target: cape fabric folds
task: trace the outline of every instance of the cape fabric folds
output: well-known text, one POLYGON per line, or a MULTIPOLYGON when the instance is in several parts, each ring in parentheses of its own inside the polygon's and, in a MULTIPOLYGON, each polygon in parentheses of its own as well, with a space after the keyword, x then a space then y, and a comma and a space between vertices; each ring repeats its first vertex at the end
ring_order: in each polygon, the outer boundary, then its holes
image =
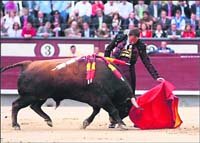
POLYGON ((149 90, 149 91, 137 98, 137 102, 143 109, 144 110, 138 109, 137 109, 133 106, 129 112, 129 117, 136 127, 140 128, 141 129, 152 129, 171 128, 175 128, 180 126, 182 122, 178 112, 178 97, 175 96, 172 92, 174 88, 174 87, 170 82, 166 81, 165 81, 160 84, 149 90))

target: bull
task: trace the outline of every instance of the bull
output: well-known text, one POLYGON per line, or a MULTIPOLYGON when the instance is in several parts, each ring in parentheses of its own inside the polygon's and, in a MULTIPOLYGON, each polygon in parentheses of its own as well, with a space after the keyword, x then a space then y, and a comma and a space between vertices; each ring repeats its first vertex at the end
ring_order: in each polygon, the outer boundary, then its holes
POLYGON ((127 129, 122 119, 128 116, 129 111, 132 105, 131 100, 133 95, 132 90, 126 79, 123 81, 117 78, 101 59, 96 59, 96 70, 95 77, 93 83, 88 85, 86 79, 86 62, 82 60, 74 62, 66 67, 59 70, 52 70, 58 65, 70 59, 54 59, 52 60, 26 61, 19 62, 12 65, 7 66, 1 68, 1 73, 5 71, 12 68, 19 67, 21 68, 21 72, 18 78, 18 82, 17 82, 19 98, 12 103, 12 127, 15 129, 20 129, 20 126, 17 121, 17 117, 19 110, 28 106, 44 119, 49 126, 52 127, 52 121, 50 117, 40 108, 45 102, 48 98, 52 98, 56 102, 56 106, 59 106, 60 102, 65 99, 70 99, 89 104, 94 109, 91 115, 83 121, 83 127, 84 129, 92 122, 95 117, 100 111, 101 108, 108 112, 109 115, 114 122, 117 123, 119 128, 123 129, 127 129))

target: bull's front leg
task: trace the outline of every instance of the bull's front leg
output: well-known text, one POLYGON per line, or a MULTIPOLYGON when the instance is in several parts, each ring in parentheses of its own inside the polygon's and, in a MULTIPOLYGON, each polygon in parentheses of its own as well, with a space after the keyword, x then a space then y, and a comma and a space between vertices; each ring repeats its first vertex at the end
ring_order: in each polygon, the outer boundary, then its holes
POLYGON ((93 107, 93 111, 91 115, 86 119, 84 120, 82 128, 84 129, 88 126, 89 126, 92 121, 94 120, 95 116, 99 113, 100 109, 99 107, 93 107))
POLYGON ((109 122, 110 120, 109 128, 115 128, 115 127, 117 123, 114 119, 113 121, 113 119, 110 115, 109 118, 109 122))
POLYGON ((123 121, 122 120, 119 115, 119 112, 118 111, 110 100, 111 99, 106 98, 106 99, 103 105, 103 109, 107 111, 108 112, 110 117, 115 121, 117 122, 119 128, 125 130, 127 130, 127 128, 123 121))

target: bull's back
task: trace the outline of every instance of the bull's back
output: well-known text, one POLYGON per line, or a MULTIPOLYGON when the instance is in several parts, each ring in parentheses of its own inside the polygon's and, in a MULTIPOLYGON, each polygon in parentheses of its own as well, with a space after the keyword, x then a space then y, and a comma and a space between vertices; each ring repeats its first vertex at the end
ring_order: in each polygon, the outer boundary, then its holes
POLYGON ((127 84, 116 77, 106 65, 103 61, 98 59, 96 63, 96 68, 95 77, 93 83, 90 85, 87 84, 86 75, 86 61, 82 60, 83 61, 78 61, 63 68, 59 70, 53 70, 56 66, 70 59, 56 59, 54 60, 47 60, 35 61, 30 64, 23 72, 20 77, 18 81, 18 90, 21 95, 26 94, 34 94, 38 96, 46 97, 50 97, 56 95, 69 94, 73 94, 78 96, 81 94, 98 93, 110 96, 112 98, 115 96, 123 97, 125 93, 129 90, 127 84))

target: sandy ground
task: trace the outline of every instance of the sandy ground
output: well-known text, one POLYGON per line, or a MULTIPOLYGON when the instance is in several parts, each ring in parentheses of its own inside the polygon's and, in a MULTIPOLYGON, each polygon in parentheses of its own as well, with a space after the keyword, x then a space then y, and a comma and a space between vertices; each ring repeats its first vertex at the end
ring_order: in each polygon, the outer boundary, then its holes
POLYGON ((183 123, 179 128, 175 129, 149 130, 141 130, 133 127, 133 123, 129 119, 127 116, 124 120, 130 130, 122 131, 118 129, 108 129, 108 114, 103 110, 98 114, 92 124, 85 130, 81 129, 82 121, 90 115, 92 111, 92 108, 86 106, 72 107, 60 107, 56 110, 52 107, 43 107, 44 111, 50 116, 53 122, 53 126, 52 128, 46 125, 42 118, 40 117, 29 108, 25 108, 20 111, 18 115, 18 121, 21 126, 21 130, 19 131, 14 130, 11 126, 11 106, 2 106, 1 109, 1 142, 200 142, 199 115, 199 107, 180 107, 179 110, 180 115, 183 121, 183 123))

